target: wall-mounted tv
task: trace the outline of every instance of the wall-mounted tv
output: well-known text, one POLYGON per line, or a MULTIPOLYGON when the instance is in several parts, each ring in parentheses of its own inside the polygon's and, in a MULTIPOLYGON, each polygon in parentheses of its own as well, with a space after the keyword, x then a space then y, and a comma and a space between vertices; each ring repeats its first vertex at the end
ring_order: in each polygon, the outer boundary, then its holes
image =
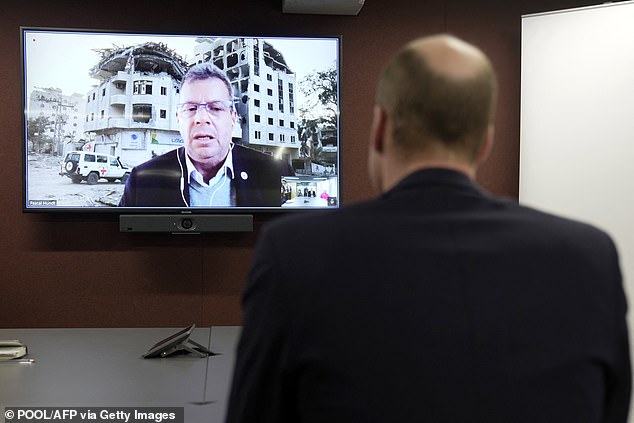
POLYGON ((24 138, 23 210, 43 212, 64 211, 138 213, 222 213, 301 210, 338 207, 340 203, 339 95, 340 77, 340 37, 186 34, 157 34, 68 29, 22 27, 21 32, 23 66, 24 138))

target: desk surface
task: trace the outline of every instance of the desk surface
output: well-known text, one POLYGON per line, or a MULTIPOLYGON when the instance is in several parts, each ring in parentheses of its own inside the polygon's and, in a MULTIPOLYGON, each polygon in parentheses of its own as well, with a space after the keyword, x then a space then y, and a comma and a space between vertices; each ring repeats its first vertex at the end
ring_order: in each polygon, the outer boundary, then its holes
POLYGON ((0 412, 6 407, 184 407, 185 422, 222 422, 225 414, 236 345, 240 327, 195 328, 191 339, 219 354, 201 359, 192 355, 181 355, 165 358, 143 359, 142 354, 158 341, 178 331, 178 328, 98 329, 0 329, 0 339, 18 339, 29 347, 28 357, 35 360, 33 364, 0 363, 0 412))

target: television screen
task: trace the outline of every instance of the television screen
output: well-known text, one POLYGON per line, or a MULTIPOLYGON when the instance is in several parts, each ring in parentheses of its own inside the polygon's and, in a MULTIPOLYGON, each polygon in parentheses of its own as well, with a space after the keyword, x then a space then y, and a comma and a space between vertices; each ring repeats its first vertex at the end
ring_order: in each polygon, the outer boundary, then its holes
POLYGON ((24 211, 114 211, 122 213, 156 211, 219 212, 284 210, 338 207, 340 186, 339 125, 340 37, 271 37, 255 35, 233 36, 206 34, 157 34, 41 28, 21 28, 24 114, 24 211))

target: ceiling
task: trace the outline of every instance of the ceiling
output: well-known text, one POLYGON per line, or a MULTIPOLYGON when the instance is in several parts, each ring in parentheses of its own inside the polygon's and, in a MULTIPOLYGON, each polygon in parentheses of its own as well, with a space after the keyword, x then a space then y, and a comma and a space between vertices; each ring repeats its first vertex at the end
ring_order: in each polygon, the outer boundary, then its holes
POLYGON ((365 1, 366 0, 283 0, 282 8, 283 13, 308 14, 344 15, 357 15, 361 9, 365 1))

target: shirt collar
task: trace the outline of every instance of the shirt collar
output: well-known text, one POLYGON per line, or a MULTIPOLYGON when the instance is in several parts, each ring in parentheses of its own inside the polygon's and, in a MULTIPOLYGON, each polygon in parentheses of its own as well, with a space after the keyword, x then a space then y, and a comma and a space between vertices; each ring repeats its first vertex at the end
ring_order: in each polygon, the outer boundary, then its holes
MULTIPOLYGON (((233 164, 232 151, 235 144, 231 141, 229 151, 222 166, 216 175, 223 174, 231 179, 235 178, 234 177, 234 171, 233 164)), ((187 171, 187 182, 190 184, 192 177, 202 184, 203 178, 199 171, 195 167, 188 154, 185 152, 185 156, 187 171)))

